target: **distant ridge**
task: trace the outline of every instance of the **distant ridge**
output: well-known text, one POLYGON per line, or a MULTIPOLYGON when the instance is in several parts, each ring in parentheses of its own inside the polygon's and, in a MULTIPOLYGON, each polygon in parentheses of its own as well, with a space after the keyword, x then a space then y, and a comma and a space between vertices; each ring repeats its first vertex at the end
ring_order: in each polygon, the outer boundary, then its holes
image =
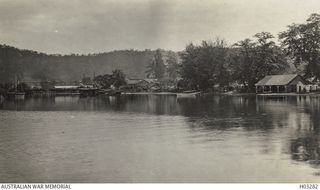
MULTIPOLYGON (((96 75, 111 73, 115 69, 121 69, 128 77, 137 78, 144 78, 147 65, 153 57, 155 50, 149 50, 140 51, 136 50, 118 50, 110 52, 83 55, 75 54, 62 55, 58 54, 48 54, 30 50, 20 49, 6 45, 0 45, 0 82, 6 82, 13 81, 16 76, 22 80, 34 80, 38 81, 45 80, 56 80, 71 81, 80 80, 83 76, 92 77, 96 75)), ((174 54, 178 56, 176 52, 163 50, 161 51, 165 58, 169 54, 174 54)))

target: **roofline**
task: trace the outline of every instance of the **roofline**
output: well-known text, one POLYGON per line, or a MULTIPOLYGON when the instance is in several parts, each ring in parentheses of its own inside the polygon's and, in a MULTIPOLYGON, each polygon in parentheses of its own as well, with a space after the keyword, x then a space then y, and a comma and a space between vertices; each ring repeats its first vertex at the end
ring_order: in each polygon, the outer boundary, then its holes
POLYGON ((301 77, 304 83, 305 86, 305 82, 306 83, 304 78, 299 74, 296 74, 296 77, 294 77, 290 82, 289 80, 288 84, 292 82, 295 78, 299 76, 301 77))
MULTIPOLYGON (((258 85, 257 83, 262 80, 266 77, 269 76, 278 76, 276 75, 266 75, 265 77, 260 80, 254 85, 257 86, 282 86, 280 85, 258 85)), ((288 82, 287 84, 291 83, 295 78, 299 76, 304 80, 306 80, 299 74, 286 74, 289 75, 296 75, 293 79, 288 82)))

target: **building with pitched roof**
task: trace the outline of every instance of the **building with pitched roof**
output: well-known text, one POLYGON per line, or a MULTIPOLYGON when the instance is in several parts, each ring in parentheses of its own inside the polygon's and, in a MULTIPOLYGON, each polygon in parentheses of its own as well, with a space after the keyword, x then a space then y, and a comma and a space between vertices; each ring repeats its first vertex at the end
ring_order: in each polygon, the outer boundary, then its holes
POLYGON ((313 86, 309 81, 305 80, 302 76, 295 74, 289 74, 287 75, 270 75, 266 76, 257 83, 255 84, 256 88, 256 93, 285 93, 294 92, 296 93, 309 92, 313 90, 313 86))

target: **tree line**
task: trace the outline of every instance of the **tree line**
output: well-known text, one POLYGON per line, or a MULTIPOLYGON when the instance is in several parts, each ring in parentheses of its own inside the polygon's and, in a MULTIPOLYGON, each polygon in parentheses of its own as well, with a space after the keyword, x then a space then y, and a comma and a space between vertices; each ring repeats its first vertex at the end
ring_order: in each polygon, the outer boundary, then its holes
POLYGON ((308 78, 320 79, 320 15, 314 13, 307 19, 305 23, 299 24, 292 24, 288 26, 286 31, 281 32, 278 36, 278 43, 274 36, 268 32, 263 32, 255 34, 252 38, 248 38, 240 41, 230 46, 227 45, 225 41, 221 39, 217 39, 213 41, 204 41, 199 45, 195 45, 191 43, 187 45, 183 52, 180 53, 181 62, 179 65, 179 73, 184 82, 185 86, 190 89, 208 90, 216 85, 221 87, 233 85, 241 86, 242 90, 250 92, 254 90, 254 84, 267 75, 298 72, 298 69, 291 69, 293 64, 296 68, 303 67, 301 74, 308 78))
POLYGON ((125 83, 126 73, 127 77, 145 78, 143 77, 154 78, 167 84, 176 84, 184 89, 210 90, 216 87, 220 88, 229 87, 239 87, 244 91, 249 92, 254 91, 254 84, 267 75, 275 74, 296 73, 298 72, 307 78, 320 79, 320 14, 313 13, 303 24, 292 24, 288 26, 286 30, 275 36, 268 32, 260 32, 249 38, 244 39, 234 44, 229 45, 223 40, 218 38, 212 41, 203 41, 199 46, 192 43, 188 44, 182 52, 177 53, 158 49, 154 51, 148 50, 142 52, 134 51, 119 51, 120 55, 116 55, 117 52, 89 55, 69 55, 65 56, 57 55, 48 55, 27 50, 19 51, 11 47, 5 46, 0 46, 0 82, 12 78, 16 77, 16 74, 24 75, 31 66, 31 72, 28 77, 46 79, 55 77, 57 71, 61 75, 68 78, 73 72, 77 73, 75 78, 80 78, 83 74, 87 74, 95 72, 93 66, 98 68, 101 73, 95 79, 102 86, 119 86, 125 83), (109 73, 113 71, 110 75, 102 73, 109 73), (139 75, 131 74, 134 73, 140 73, 139 75))

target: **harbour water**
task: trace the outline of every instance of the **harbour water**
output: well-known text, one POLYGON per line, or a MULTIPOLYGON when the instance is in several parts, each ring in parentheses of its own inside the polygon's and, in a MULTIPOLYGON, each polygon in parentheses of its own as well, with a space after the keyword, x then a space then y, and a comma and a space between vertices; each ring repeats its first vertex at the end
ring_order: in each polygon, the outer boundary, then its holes
POLYGON ((4 101, 0 105, 0 182, 320 182, 320 97, 299 96, 274 98, 258 98, 254 96, 208 96, 197 98, 186 98, 178 99, 174 96, 140 95, 130 95, 121 97, 87 98, 71 97, 37 98, 4 101))

